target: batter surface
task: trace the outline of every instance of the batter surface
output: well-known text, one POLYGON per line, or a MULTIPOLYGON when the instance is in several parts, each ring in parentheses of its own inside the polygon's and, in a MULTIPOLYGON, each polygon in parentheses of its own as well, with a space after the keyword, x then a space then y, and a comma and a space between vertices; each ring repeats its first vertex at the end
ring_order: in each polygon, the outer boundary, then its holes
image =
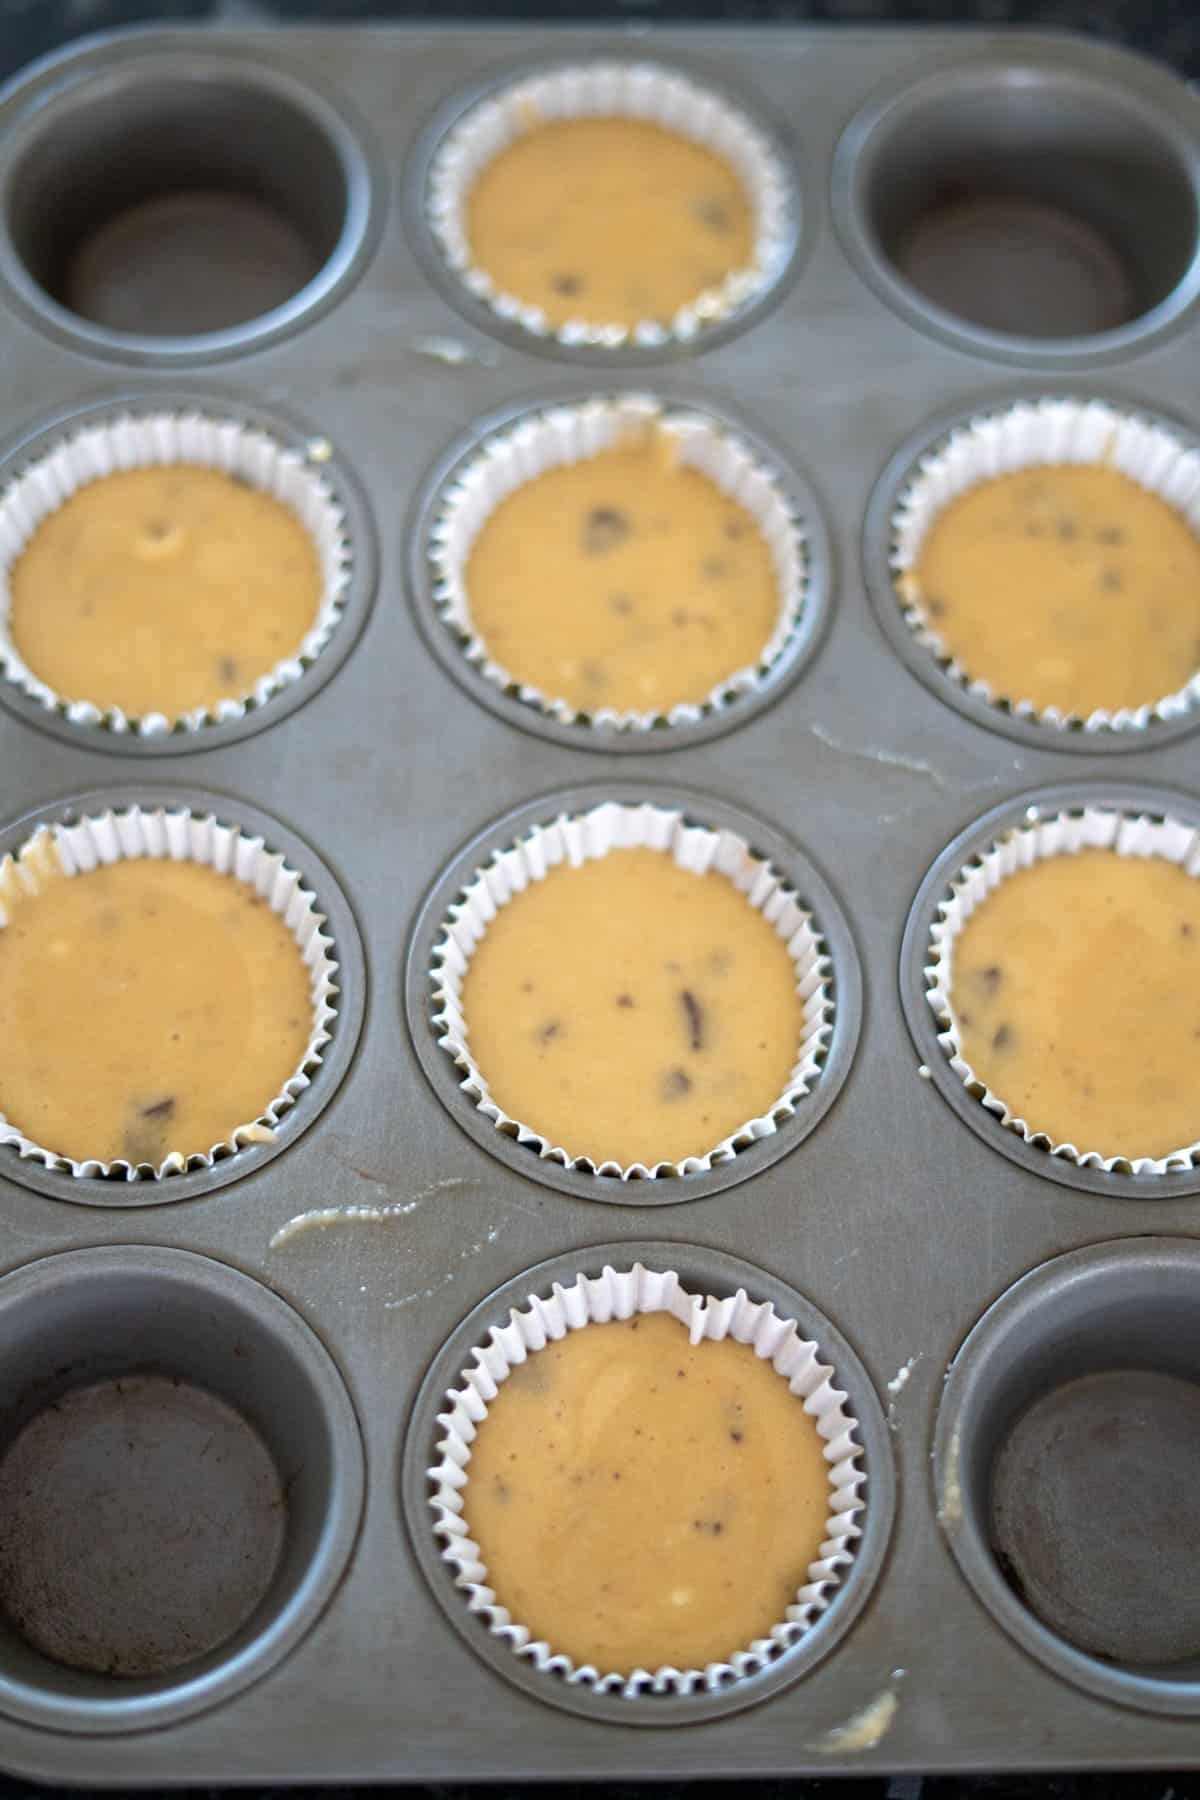
POLYGON ((777 623, 780 599, 769 549, 752 516, 699 471, 676 463, 672 439, 652 429, 639 441, 549 471, 514 491, 487 519, 469 555, 465 577, 471 619, 494 659, 519 681, 583 710, 647 711, 703 701, 718 683, 758 660, 777 623))
POLYGON ((158 1164, 171 1152, 202 1153, 260 1115, 300 1064, 313 1026, 308 971, 286 926, 248 885, 195 863, 143 859, 121 861, 78 876, 50 878, 42 891, 15 907, 0 937, 0 1108, 11 1123, 42 1147, 73 1158, 158 1164))
POLYGON ((978 1076, 1034 1131, 1109 1156, 1161 1156, 1200 1139, 1200 882, 1164 859, 1123 857, 1111 851, 1089 850, 1044 860, 1007 878, 970 917, 954 945, 951 999, 966 1058, 978 1076))
POLYGON ((691 1345, 686 1329, 669 1314, 650 1314, 570 1332, 513 1370, 490 1407, 473 1445, 464 1497, 466 1518, 500 1603, 554 1650, 610 1674, 670 1665, 683 1669, 725 1660, 782 1621, 824 1539, 829 1503, 828 1467, 815 1423, 772 1365, 732 1338, 691 1345))
POLYGON ((1180 689, 1200 666, 1200 541, 1172 507, 1115 470, 1094 465, 1033 468, 983 483, 951 503, 934 523, 902 592, 920 601, 932 627, 969 676, 987 681, 997 696, 1077 714, 1149 704, 1180 689))
POLYGON ((64 699, 120 708, 131 717, 156 712, 172 717, 245 693, 279 661, 295 653, 318 613, 322 583, 316 552, 305 528, 283 503, 222 472, 189 464, 110 474, 80 489, 38 527, 11 570, 10 632, 17 649, 32 672, 64 699))
POLYGON ((747 196, 738 175, 723 159, 683 135, 651 123, 624 117, 588 117, 535 124, 482 167, 466 199, 466 229, 473 263, 489 275, 499 291, 541 308, 552 328, 573 320, 632 327, 642 321, 668 322, 683 307, 752 262, 754 227, 747 196))
POLYGON ((786 1086, 798 1054, 803 1019, 795 969, 781 938, 723 874, 683 871, 666 851, 617 850, 579 867, 559 866, 500 908, 469 963, 461 995, 472 1053, 499 1106, 575 1156, 649 1165, 704 1153, 752 1117, 768 1112, 786 1086))

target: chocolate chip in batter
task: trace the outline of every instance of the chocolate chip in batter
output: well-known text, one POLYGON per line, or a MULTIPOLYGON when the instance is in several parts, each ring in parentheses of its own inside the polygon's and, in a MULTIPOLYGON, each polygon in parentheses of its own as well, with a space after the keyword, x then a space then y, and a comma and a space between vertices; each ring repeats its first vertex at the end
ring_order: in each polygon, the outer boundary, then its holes
POLYGON ((146 536, 152 541, 164 541, 170 534, 172 529, 170 522, 156 519, 148 521, 145 527, 146 536))
POLYGON ((924 601, 926 613, 932 618, 940 618, 944 616, 947 610, 946 601, 936 597, 929 597, 924 601))
POLYGON ((170 1095, 140 1108, 140 1116, 144 1119, 165 1121, 173 1117, 176 1101, 174 1095, 170 1095))
POLYGON ((609 552, 626 540, 632 533, 632 524, 628 514, 616 507, 594 507, 586 514, 582 535, 583 548, 589 554, 597 555, 609 552))
POLYGON ((976 978, 989 995, 996 993, 1003 980, 1003 970, 1000 965, 994 964, 984 967, 976 972, 976 978))
POLYGON ((1194 937, 1194 927, 1190 922, 1185 920, 1180 923, 1179 930, 1182 937, 1190 939, 1194 937))
POLYGON ((616 1004, 619 1008, 628 1009, 632 1008, 634 1005, 633 997, 627 992, 623 992, 616 997, 616 1004))
POLYGON ((692 200, 691 209, 698 221, 715 233, 724 235, 730 230, 732 221, 729 210, 724 201, 714 196, 701 195, 692 200))
POLYGON ((236 660, 232 656, 224 655, 218 659, 218 674, 223 681, 230 682, 235 680, 238 672, 236 660))
POLYGON ((723 527, 724 534, 728 539, 736 541, 745 536, 747 528, 744 522, 736 518, 730 518, 725 521, 723 527))
POLYGON ((1014 1034, 1010 1025, 1003 1022, 996 1030, 992 1036, 991 1047, 998 1051, 1009 1048, 1014 1038, 1014 1034))
POLYGON ((553 292, 566 297, 572 297, 577 295, 582 291, 584 284, 583 280, 579 275, 568 272, 560 272, 551 276, 549 284, 553 292))
POLYGON ((691 989, 682 989, 680 998, 685 1018, 690 1049, 694 1051, 702 1050, 704 1044, 705 1010, 691 989))
POLYGON ((692 1089, 692 1081, 684 1069, 676 1067, 666 1071, 661 1082, 661 1090, 663 1098, 669 1100, 681 1098, 692 1089))
POLYGON ((560 1021, 555 1019, 542 1024, 537 1031, 538 1040, 543 1043, 549 1043, 559 1036, 562 1029, 560 1021))
POLYGON ((609 674, 603 665, 594 661, 584 661, 580 667, 580 675, 585 684, 592 688, 601 689, 609 685, 609 674))

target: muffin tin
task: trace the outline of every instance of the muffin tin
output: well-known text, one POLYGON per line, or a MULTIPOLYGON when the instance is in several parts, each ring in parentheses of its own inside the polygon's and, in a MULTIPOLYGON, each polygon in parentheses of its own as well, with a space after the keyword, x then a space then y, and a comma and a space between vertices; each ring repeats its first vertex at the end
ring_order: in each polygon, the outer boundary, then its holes
MULTIPOLYGON (((30 71, 0 98, 0 386, 9 474, 95 409, 196 407, 269 423, 324 469, 345 511, 354 567, 344 615, 311 669, 236 723, 149 739, 74 723, 0 684, 5 851, 42 821, 129 803, 201 811, 260 834, 309 880, 332 924, 342 989, 331 1051, 272 1143, 162 1182, 86 1183, 0 1153, 3 1479, 39 1457, 29 1510, 0 1535, 0 1589, 55 1515, 112 1494, 114 1419, 150 1413, 179 1452, 144 1496, 117 1484, 120 1528, 144 1553, 130 1617, 162 1601, 153 1562, 170 1556, 176 1606, 203 1607, 213 1534, 163 1532, 162 1517, 200 1497, 185 1475, 199 1403, 230 1460, 210 1491, 237 1511, 250 1564, 227 1643, 181 1665, 165 1626, 126 1677, 47 1661, 9 1621, 0 1626, 0 1764, 34 1777, 104 1782, 691 1775, 1200 1763, 1200 1677, 1163 1622, 1170 1667, 1119 1660, 1155 1644, 1153 1607, 1097 1605, 1117 1660, 1077 1651, 1017 1594, 1044 1566, 1011 1505, 1011 1467, 1047 1419, 1105 1428, 1113 1390, 1131 1382, 1170 1445, 1170 1380, 1190 1379, 1200 1297, 1194 1170, 1151 1179, 1060 1168, 982 1111, 943 1064, 921 977, 929 919, 947 880, 996 821, 1042 804, 1195 812, 1200 745, 1191 717, 1098 741, 963 704, 880 592, 890 505, 916 450, 950 422, 1041 395, 1093 396, 1197 430, 1190 404, 1200 290, 1200 107, 1180 82, 1134 57, 1070 38, 982 31, 413 27, 204 32, 184 28, 97 39, 30 71), (717 1695, 591 1698, 535 1669, 519 1679, 444 1578, 427 1509, 438 1409, 467 1352, 531 1293, 638 1259, 708 1293, 771 1299, 827 1349, 858 1420, 867 1474, 862 1540, 830 1606, 791 1653, 717 1695), (810 904, 832 954, 837 1006, 826 1062, 793 1119, 706 1175, 632 1184, 548 1164, 475 1114, 435 1037, 427 962, 444 909, 493 847, 530 824, 607 799, 652 801, 744 832, 810 904), (433 610, 426 548, 440 482, 488 431, 528 409, 631 391, 707 412, 765 449, 805 530, 816 610, 769 692, 684 729, 621 735, 545 719, 481 682, 433 610), (659 61, 723 92, 780 146, 795 185, 796 241, 770 293, 685 346, 569 347, 495 321, 444 265, 422 211, 439 134, 479 95, 528 69, 593 58, 659 61), (129 239, 114 231, 79 258, 86 223, 125 207, 146 239, 146 206, 199 187, 228 210, 271 206, 302 284, 258 318, 173 330, 197 295, 154 289, 158 337, 70 310, 105 311, 85 277, 129 239), (1036 303, 996 327, 997 245, 1036 303), (236 1496, 272 1496, 263 1451, 278 1477, 283 1537, 236 1496), (1037 310, 1050 268, 1064 311, 1037 310)), ((1185 1590, 1193 1562, 1169 1506, 1151 1531, 1129 1471, 1099 1494, 1137 1580, 1185 1590)), ((1176 1496, 1195 1491, 1187 1433, 1167 1471, 1176 1496)), ((262 293, 234 255, 220 274, 230 293, 262 293)), ((82 1607, 79 1645, 114 1616, 82 1607)), ((57 1573, 82 1605, 82 1577, 64 1554, 57 1573)))

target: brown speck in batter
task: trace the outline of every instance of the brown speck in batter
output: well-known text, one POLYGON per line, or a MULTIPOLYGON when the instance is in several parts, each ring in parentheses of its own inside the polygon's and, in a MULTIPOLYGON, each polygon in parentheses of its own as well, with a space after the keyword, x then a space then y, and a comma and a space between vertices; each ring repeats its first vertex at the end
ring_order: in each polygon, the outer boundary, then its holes
POLYGON ((617 593, 611 596, 609 604, 612 610, 619 615, 627 616, 634 611, 634 600, 626 593, 617 593))
POLYGON ((1003 970, 999 964, 989 964, 976 972, 976 977, 988 995, 993 995, 998 991, 1003 979, 1003 970))
POLYGON ((925 602, 925 610, 931 618, 940 618, 944 616, 947 610, 945 602, 938 598, 930 597, 925 602))
POLYGON ((1096 537, 1099 542, 1110 545, 1118 545, 1125 542, 1125 532, 1119 526, 1106 526, 1097 530, 1096 537))
POLYGON ((682 1097, 692 1090, 692 1080, 685 1070, 677 1067, 669 1070, 663 1076, 661 1086, 663 1097, 668 1100, 682 1097))
POLYGON ((732 223, 729 209, 723 201, 715 197, 704 195, 693 200, 692 209, 694 216, 711 231, 723 235, 728 234, 732 223))
POLYGON ((730 572, 730 565, 728 561, 718 556, 707 556, 702 560, 701 567, 702 574, 709 580, 718 580, 726 578, 730 572))
POLYGON ((141 1108, 140 1112, 143 1119, 165 1121, 171 1118, 175 1110, 175 1098, 172 1094, 141 1108))
POLYGON ((560 1020, 551 1020, 538 1027, 537 1035, 540 1042, 547 1043, 551 1042, 559 1036, 562 1029, 560 1020))
POLYGON ((595 555, 606 554, 628 539, 632 532, 632 523, 627 513, 615 507, 594 507, 586 514, 582 535, 583 548, 589 554, 595 555))
POLYGON ((733 541, 743 538, 746 534, 746 526, 742 521, 732 517, 724 522, 723 529, 725 537, 733 541))
POLYGON ((694 1051, 699 1051, 703 1048, 705 1019, 704 1009, 694 993, 689 989, 683 989, 680 996, 687 1027, 689 1048, 694 1051))
POLYGON ((619 1008, 628 1009, 634 1007, 634 1001, 632 995, 623 992, 616 997, 616 1004, 619 1008))
POLYGON ((1182 937, 1191 939, 1194 935, 1194 928, 1190 921, 1181 921, 1179 929, 1182 937))
POLYGON ((562 272, 552 276, 550 280, 550 286, 555 293, 568 297, 575 296, 581 292, 584 284, 581 278, 577 274, 562 272))
POLYGON ((1113 568, 1107 568, 1101 572, 1100 585, 1101 589, 1107 592, 1114 592, 1121 591, 1124 585, 1122 576, 1119 571, 1113 568))
POLYGON ((1058 538, 1065 542, 1073 541, 1078 535, 1077 527, 1074 521, 1068 518, 1063 518, 1057 521, 1056 530, 1058 538))
POLYGON ((218 660, 218 673, 223 682, 231 682, 235 680, 238 672, 236 660, 228 655, 223 655, 218 660))
POLYGON ((1003 1022, 996 1030, 992 1037, 992 1048, 999 1051, 1010 1047, 1014 1034, 1009 1024, 1003 1022))

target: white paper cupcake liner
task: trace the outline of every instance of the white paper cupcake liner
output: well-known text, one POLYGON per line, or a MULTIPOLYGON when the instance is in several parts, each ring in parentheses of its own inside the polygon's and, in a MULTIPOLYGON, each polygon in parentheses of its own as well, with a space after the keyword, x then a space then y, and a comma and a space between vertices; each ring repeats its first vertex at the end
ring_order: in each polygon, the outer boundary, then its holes
POLYGON ((954 947, 959 934, 978 906, 1010 875, 1049 858, 1095 847, 1131 857, 1161 857, 1193 876, 1200 876, 1200 831, 1177 820, 1128 814, 1112 809, 1089 807, 1082 810, 1058 813, 1011 830, 957 873, 930 932, 929 957, 924 973, 928 1001, 939 1027, 938 1040, 953 1069, 976 1099, 1026 1142, 1082 1167, 1142 1175, 1194 1167, 1200 1159, 1200 1140, 1155 1158, 1114 1155, 1056 1140, 1013 1113, 1004 1100, 982 1081, 964 1056, 951 1001, 954 947))
POLYGON ((430 229, 445 259, 458 278, 500 318, 568 346, 618 347, 629 342, 649 347, 692 338, 706 328, 730 318, 760 296, 780 274, 788 258, 794 233, 794 204, 788 172, 764 133, 728 100, 679 73, 650 63, 598 61, 565 65, 518 80, 474 106, 449 132, 432 159, 426 201, 430 229), (542 123, 590 116, 627 117, 663 126, 708 148, 731 166, 742 181, 755 221, 751 263, 679 310, 671 320, 645 320, 633 328, 579 319, 552 329, 541 309, 498 290, 488 274, 473 264, 466 223, 468 194, 481 169, 512 141, 542 123))
POLYGON ((935 520, 948 505, 981 482, 1036 466, 1097 464, 1117 470, 1172 506, 1194 532, 1200 533, 1200 449, 1158 421, 1118 410, 1105 401, 1046 398, 982 415, 955 430, 922 457, 898 499, 891 522, 890 567, 903 615, 919 643, 941 664, 947 677, 969 693, 1009 713, 1058 730, 1079 729, 1092 733, 1142 730, 1154 720, 1168 721, 1189 712, 1200 698, 1200 669, 1181 689, 1138 706, 1111 711, 1097 709, 1085 717, 1050 707, 1041 708, 1025 697, 997 694, 987 681, 975 677, 950 654, 924 607, 914 571, 922 545, 935 520))
POLYGON ((802 616, 807 591, 807 550, 803 529, 776 476, 734 432, 706 415, 665 407, 651 396, 629 395, 555 407, 524 417, 508 429, 484 440, 447 489, 431 532, 429 556, 434 572, 434 601, 444 621, 460 642, 465 656, 490 681, 525 704, 563 722, 637 731, 695 722, 758 688, 793 638, 802 616), (751 514, 770 550, 778 595, 777 623, 754 664, 729 672, 699 703, 680 703, 666 710, 583 710, 518 679, 494 659, 472 620, 467 578, 469 555, 488 518, 516 489, 555 468, 580 462, 639 438, 649 430, 663 435, 680 465, 696 469, 751 514))
POLYGON ((297 1068, 257 1118, 235 1126, 225 1139, 203 1151, 173 1152, 156 1169, 123 1161, 75 1160, 32 1141, 0 1112, 0 1145, 14 1146, 20 1156, 76 1177, 157 1180, 212 1166, 246 1145, 270 1141, 280 1120, 308 1087, 330 1039, 336 1004, 338 964, 315 897, 281 853, 271 851, 260 837, 244 835, 239 828, 188 811, 146 810, 136 806, 121 812, 108 811, 73 822, 40 827, 15 854, 0 860, 0 931, 7 927, 13 906, 31 903, 46 880, 60 872, 70 878, 131 857, 195 862, 251 886, 288 928, 309 971, 312 1022, 308 1043, 297 1068))
POLYGON ((463 1371, 461 1384, 447 1395, 449 1409, 441 1414, 430 1502, 442 1553, 471 1612, 483 1618, 490 1632, 543 1672, 602 1693, 686 1695, 718 1689, 761 1671, 804 1636, 831 1602, 861 1532, 860 1517, 866 1504, 857 1422, 846 1406, 847 1396, 833 1385, 836 1370, 821 1361, 820 1346, 802 1339, 795 1322, 778 1316, 769 1302, 756 1303, 742 1290, 723 1300, 687 1292, 674 1272, 656 1272, 638 1264, 624 1272, 606 1266, 599 1278, 580 1275, 570 1287, 555 1283, 548 1296, 534 1295, 473 1352, 474 1364, 463 1371), (687 1327, 692 1344, 731 1337, 770 1362, 815 1422, 828 1464, 829 1506, 823 1542, 784 1618, 748 1646, 733 1648, 727 1661, 682 1670, 670 1667, 616 1674, 581 1665, 537 1639, 499 1603, 464 1516, 464 1492, 470 1480, 471 1445, 508 1373, 552 1342, 588 1325, 657 1312, 669 1313, 687 1327))
POLYGON ((0 674, 46 708, 81 726, 100 726, 117 733, 153 737, 175 730, 197 733, 207 726, 239 719, 300 678, 328 643, 346 602, 352 558, 343 511, 318 467, 259 427, 215 415, 167 411, 121 415, 74 431, 20 472, 0 495, 0 674), (177 464, 198 466, 236 476, 285 505, 305 528, 317 552, 322 588, 316 619, 299 644, 241 694, 172 718, 157 712, 130 717, 117 707, 101 707, 85 697, 61 697, 26 665, 10 635, 11 571, 40 524, 79 489, 110 474, 141 468, 177 464))
POLYGON ((778 872, 737 833, 690 823, 676 810, 606 801, 588 812, 535 827, 520 841, 495 853, 489 865, 477 871, 450 912, 433 954, 434 1020, 440 1045, 462 1073, 460 1087, 496 1128, 545 1159, 577 1171, 629 1180, 697 1174, 728 1162, 752 1143, 774 1133, 797 1109, 819 1076, 833 1027, 834 1005, 830 960, 816 922, 778 872), (671 855, 679 867, 701 876, 711 870, 724 874, 773 927, 791 955, 803 1010, 801 1039, 787 1085, 765 1114, 748 1120, 714 1146, 675 1162, 623 1165, 610 1159, 598 1163, 551 1141, 533 1127, 508 1115, 492 1098, 487 1078, 472 1058, 461 988, 471 959, 498 909, 561 863, 577 867, 618 849, 648 848, 671 855))

